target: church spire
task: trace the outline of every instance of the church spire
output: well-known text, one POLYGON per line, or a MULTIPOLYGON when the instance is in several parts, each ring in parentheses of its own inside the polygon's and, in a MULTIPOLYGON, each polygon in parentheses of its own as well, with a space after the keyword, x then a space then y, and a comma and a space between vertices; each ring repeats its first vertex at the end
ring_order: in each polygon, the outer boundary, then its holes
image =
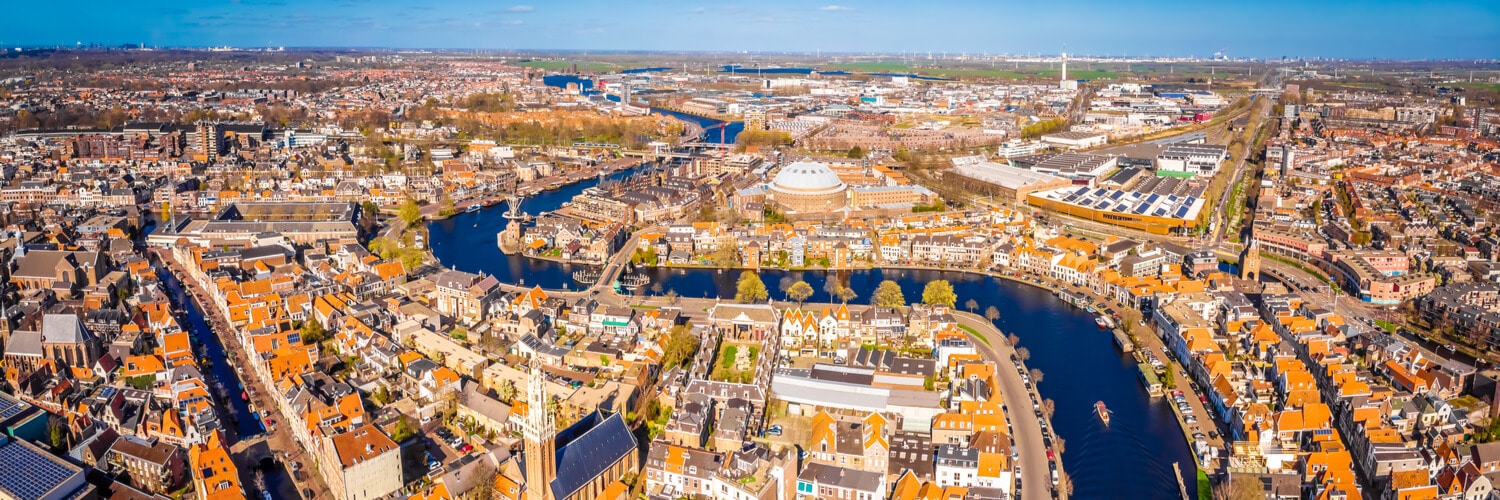
POLYGON ((540 361, 533 357, 529 364, 530 368, 527 392, 527 404, 528 408, 523 427, 525 443, 525 500, 554 500, 550 484, 556 476, 556 450, 555 439, 556 433, 554 417, 548 409, 550 400, 545 385, 545 379, 540 370, 540 361))

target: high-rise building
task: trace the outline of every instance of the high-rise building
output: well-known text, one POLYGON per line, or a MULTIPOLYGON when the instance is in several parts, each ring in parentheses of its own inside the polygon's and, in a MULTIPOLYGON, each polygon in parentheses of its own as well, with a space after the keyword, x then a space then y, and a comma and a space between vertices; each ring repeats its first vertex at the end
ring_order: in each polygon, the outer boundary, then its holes
POLYGON ((223 144, 221 127, 216 123, 212 123, 204 121, 200 121, 197 125, 197 147, 205 156, 209 162, 216 161, 218 156, 222 151, 223 144))

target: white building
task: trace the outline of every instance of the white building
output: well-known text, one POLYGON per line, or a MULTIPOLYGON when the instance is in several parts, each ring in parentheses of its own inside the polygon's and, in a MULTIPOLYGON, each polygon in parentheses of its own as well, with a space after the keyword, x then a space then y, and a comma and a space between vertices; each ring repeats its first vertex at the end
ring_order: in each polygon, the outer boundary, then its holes
POLYGON ((1107 143, 1107 135, 1102 133, 1094 132, 1070 131, 1045 135, 1041 137, 1041 142, 1064 148, 1071 149, 1084 149, 1103 145, 1107 143))

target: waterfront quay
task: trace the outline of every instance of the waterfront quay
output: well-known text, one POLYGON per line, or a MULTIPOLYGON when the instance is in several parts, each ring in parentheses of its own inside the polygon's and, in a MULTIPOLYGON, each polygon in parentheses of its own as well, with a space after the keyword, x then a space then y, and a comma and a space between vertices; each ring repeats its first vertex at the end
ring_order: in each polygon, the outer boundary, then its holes
MULTIPOLYGON (((1001 316, 993 323, 980 317, 974 329, 988 323, 1005 332, 1004 336, 986 334, 1002 372, 1016 373, 1001 339, 1014 333, 1030 354, 1026 367, 1040 369, 1046 376, 1029 387, 1017 380, 1016 387, 1002 387, 1013 420, 1037 420, 1034 437, 1051 436, 1067 445, 1056 455, 1061 473, 1071 480, 1075 499, 1107 497, 1124 483, 1147 498, 1179 498, 1172 462, 1185 472, 1189 491, 1196 492, 1193 475, 1198 467, 1185 438, 1193 433, 1185 430, 1168 398, 1151 398, 1141 382, 1137 358, 1121 353, 1111 332, 1096 327, 1095 316, 1065 304, 1050 293, 1059 284, 1003 273, 929 269, 904 269, 885 265, 873 269, 792 271, 764 268, 755 271, 767 285, 773 303, 793 308, 781 286, 792 281, 806 281, 814 291, 811 301, 838 303, 826 290, 832 280, 855 290, 863 302, 882 280, 896 280, 910 302, 920 302, 923 285, 938 278, 953 282, 961 310, 968 299, 977 301, 976 315, 995 305, 1001 316), (1034 393, 1039 401, 1053 400, 1055 411, 1044 434, 1027 397, 1014 404, 1009 395, 1034 393), (1094 404, 1104 400, 1113 415, 1108 427, 1096 415, 1094 404)), ((616 295, 603 277, 592 288, 572 281, 574 270, 602 268, 502 255, 496 250, 476 249, 465 241, 479 239, 470 226, 480 225, 481 233, 500 230, 498 218, 464 213, 454 219, 429 224, 435 252, 444 264, 462 271, 488 273, 517 293, 538 286, 564 298, 605 298, 640 307, 676 307, 685 312, 701 313, 714 304, 730 303, 741 269, 727 270, 701 267, 641 266, 634 271, 648 276, 651 284, 637 289, 641 295, 616 295)), ((1035 443, 1019 442, 1021 489, 1028 495, 1048 490, 1027 485, 1051 485, 1048 469, 1047 460, 1025 457, 1035 443)), ((631 241, 622 247, 627 255, 637 242, 631 241)), ((1015 437, 1027 431, 1017 427, 1015 437)))

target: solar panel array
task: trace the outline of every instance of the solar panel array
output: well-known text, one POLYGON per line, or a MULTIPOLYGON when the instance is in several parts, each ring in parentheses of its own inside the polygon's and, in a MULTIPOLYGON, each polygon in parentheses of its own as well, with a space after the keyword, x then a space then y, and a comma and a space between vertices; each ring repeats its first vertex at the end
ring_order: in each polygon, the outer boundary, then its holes
POLYGON ((1067 188, 1041 194, 1049 198, 1071 204, 1096 210, 1127 214, 1184 219, 1196 214, 1194 206, 1201 204, 1198 197, 1182 192, 1172 194, 1180 185, 1175 178, 1172 182, 1155 186, 1159 189, 1126 191, 1103 188, 1067 188))
POLYGON ((0 397, 0 422, 8 419, 24 411, 28 406, 24 403, 7 398, 0 397))
POLYGON ((68 466, 41 452, 17 442, 12 442, 0 447, 0 466, 5 472, 0 474, 0 488, 14 498, 28 499, 41 498, 58 486, 79 473, 80 469, 68 466))

